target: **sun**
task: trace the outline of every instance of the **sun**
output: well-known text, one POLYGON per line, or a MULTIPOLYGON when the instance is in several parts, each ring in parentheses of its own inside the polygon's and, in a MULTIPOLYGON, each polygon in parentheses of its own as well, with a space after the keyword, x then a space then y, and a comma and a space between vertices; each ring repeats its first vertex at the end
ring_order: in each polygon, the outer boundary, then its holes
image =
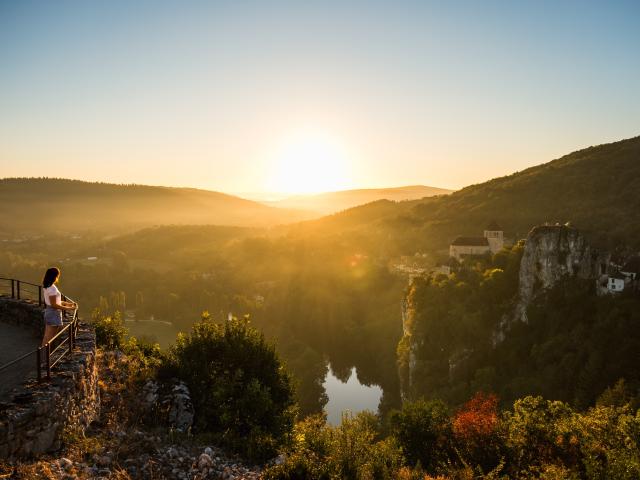
POLYGON ((286 194, 310 194, 347 189, 351 182, 349 156, 339 139, 327 133, 318 131, 299 131, 288 136, 282 141, 269 163, 269 172, 267 176, 266 186, 269 191, 286 194))

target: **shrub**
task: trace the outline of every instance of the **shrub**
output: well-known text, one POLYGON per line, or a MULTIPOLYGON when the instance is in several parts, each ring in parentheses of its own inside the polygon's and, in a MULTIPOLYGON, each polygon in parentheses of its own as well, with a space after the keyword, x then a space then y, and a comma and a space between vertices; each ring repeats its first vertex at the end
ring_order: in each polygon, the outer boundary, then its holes
POLYGON ((640 478, 640 410, 635 414, 626 407, 617 408, 613 407, 598 406, 581 415, 576 415, 574 430, 577 436, 576 443, 580 445, 581 461, 586 477, 590 480, 603 478, 621 480, 630 480, 640 478))
POLYGON ((402 410, 392 412, 390 419, 392 433, 398 441, 409 462, 413 465, 420 464, 428 473, 434 473, 439 467, 449 463, 452 456, 451 433, 451 422, 446 404, 439 400, 428 401, 421 399, 413 402, 408 402, 403 405, 402 410))
POLYGON ((518 400, 514 403, 513 412, 506 412, 505 417, 507 433, 507 446, 510 451, 510 464, 518 471, 535 466, 550 464, 571 465, 576 463, 578 454, 575 436, 571 424, 574 413, 568 405, 562 402, 545 400, 541 397, 528 396, 518 400))
POLYGON ((318 415, 309 417, 296 425, 293 445, 285 451, 286 460, 283 464, 269 467, 263 475, 266 480, 340 479, 351 480, 396 479, 403 462, 403 458, 399 447, 394 439, 377 440, 379 432, 375 429, 376 417, 370 413, 363 412, 355 416, 348 414, 343 415, 341 425, 334 427, 327 425, 324 416, 318 415))
POLYGON ((485 472, 495 469, 499 465, 503 451, 503 443, 500 433, 500 424, 498 414, 498 399, 496 395, 479 392, 455 414, 452 423, 452 429, 458 450, 465 462, 478 466, 485 472))
POLYGON ((275 454, 277 449, 288 437, 292 429, 295 415, 294 402, 294 393, 290 376, 285 370, 273 346, 266 342, 262 333, 250 326, 248 318, 240 319, 235 318, 219 323, 211 321, 203 314, 203 320, 193 325, 190 335, 179 335, 176 343, 172 350, 168 370, 176 372, 189 386, 196 411, 196 428, 201 431, 214 433, 223 443, 251 460, 263 460, 275 454))
POLYGON ((97 346, 101 347, 106 350, 119 350, 138 361, 141 367, 147 375, 155 374, 156 370, 162 363, 165 355, 161 350, 159 344, 140 339, 130 335, 127 327, 123 324, 120 313, 117 311, 112 315, 103 315, 99 309, 95 309, 92 314, 92 319, 91 323, 95 330, 97 346))
POLYGON ((121 348, 126 342, 128 330, 123 324, 120 313, 116 311, 113 316, 108 316, 101 313, 100 309, 95 309, 92 313, 92 319, 91 323, 95 330, 96 336, 96 341, 98 346, 111 350, 121 348))

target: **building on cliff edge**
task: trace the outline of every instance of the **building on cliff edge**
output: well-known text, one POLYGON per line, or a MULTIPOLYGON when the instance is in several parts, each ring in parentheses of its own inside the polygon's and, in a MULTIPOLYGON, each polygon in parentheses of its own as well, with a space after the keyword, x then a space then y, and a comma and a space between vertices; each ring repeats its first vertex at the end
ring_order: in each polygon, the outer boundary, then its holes
POLYGON ((490 253, 495 254, 503 248, 504 244, 504 230, 493 220, 485 229, 482 237, 458 237, 450 244, 449 251, 449 255, 459 261, 468 256, 478 256, 490 253))

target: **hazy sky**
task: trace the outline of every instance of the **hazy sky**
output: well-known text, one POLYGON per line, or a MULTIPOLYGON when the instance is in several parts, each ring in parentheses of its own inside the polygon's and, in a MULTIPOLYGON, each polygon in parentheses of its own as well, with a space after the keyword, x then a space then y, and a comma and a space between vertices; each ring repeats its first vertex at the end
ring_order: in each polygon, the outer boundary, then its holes
POLYGON ((640 134, 640 2, 536 1, 413 2, 285 1, 174 2, 152 1, 0 1, 0 176, 53 176, 118 182, 194 186, 230 192, 286 191, 415 184, 457 188, 544 162, 576 149, 640 134))

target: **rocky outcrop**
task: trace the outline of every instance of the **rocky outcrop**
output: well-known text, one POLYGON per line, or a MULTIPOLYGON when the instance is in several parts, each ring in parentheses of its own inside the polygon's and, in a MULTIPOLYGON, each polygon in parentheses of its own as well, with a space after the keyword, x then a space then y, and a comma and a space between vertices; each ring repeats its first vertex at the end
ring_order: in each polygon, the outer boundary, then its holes
POLYGON ((142 397, 144 407, 165 424, 179 432, 184 433, 190 432, 193 422, 195 413, 188 386, 183 382, 175 379, 166 385, 160 384, 154 380, 150 380, 143 386, 142 397))
MULTIPOLYGON (((126 431, 119 431, 115 437, 102 437, 101 441, 107 441, 112 454, 96 455, 79 455, 76 459, 72 456, 48 457, 33 463, 21 462, 21 470, 26 473, 47 471, 46 479, 67 480, 92 479, 160 479, 191 480, 195 479, 208 480, 257 480, 261 478, 261 467, 247 465, 238 458, 230 455, 216 446, 203 446, 190 441, 177 444, 169 442, 140 430, 126 431), (117 450, 131 454, 123 458, 118 458, 112 453, 117 450), (140 451, 132 450, 130 446, 124 446, 125 442, 142 446, 140 451)), ((43 477, 12 475, 8 469, 9 478, 41 478, 43 477)), ((0 464, 0 478, 6 477, 0 464)))
MULTIPOLYGON (((400 384, 400 391, 402 400, 406 399, 412 382, 412 378, 416 365, 416 354, 417 346, 413 339, 412 333, 413 311, 410 307, 409 296, 407 293, 402 301, 401 310, 403 333, 399 346, 398 351, 399 356, 398 361, 400 384)), ((414 281, 410 279, 410 285, 414 281)))
POLYGON ((606 274, 609 266, 610 258, 608 254, 594 249, 580 231, 567 225, 545 225, 535 227, 531 230, 527 238, 520 266, 518 295, 512 312, 504 316, 494 336, 494 344, 502 341, 511 324, 515 321, 527 322, 527 308, 537 293, 545 289, 552 288, 561 278, 570 277, 595 280, 596 288, 601 289, 601 277, 606 274))

